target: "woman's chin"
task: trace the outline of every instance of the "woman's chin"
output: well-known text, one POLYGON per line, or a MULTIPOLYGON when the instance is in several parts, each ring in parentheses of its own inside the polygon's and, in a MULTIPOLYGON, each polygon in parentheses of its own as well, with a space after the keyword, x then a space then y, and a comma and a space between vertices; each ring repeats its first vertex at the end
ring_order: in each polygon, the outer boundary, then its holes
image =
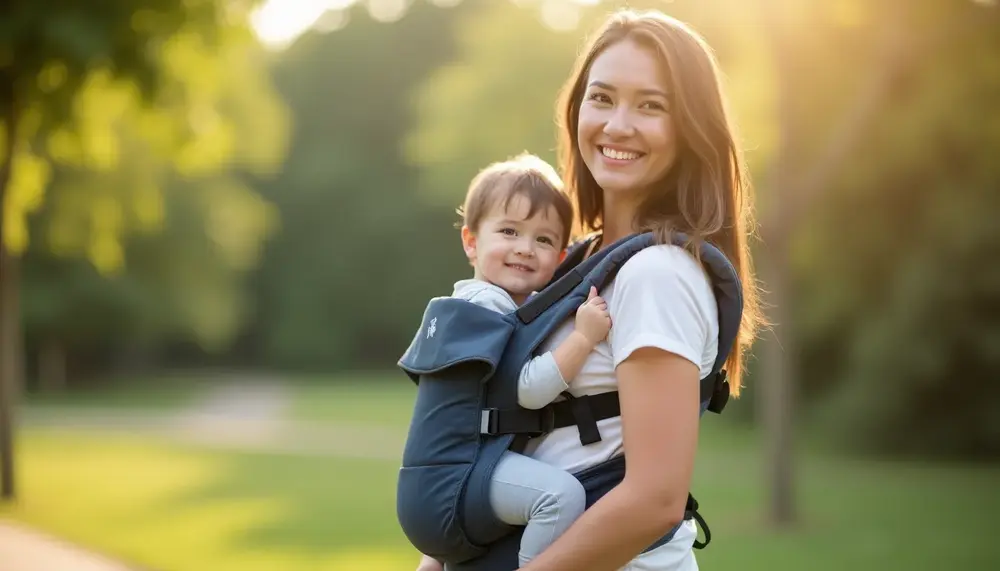
POLYGON ((595 180, 604 192, 613 194, 626 193, 630 192, 639 187, 638 181, 637 177, 620 173, 602 173, 601 176, 596 176, 595 180))

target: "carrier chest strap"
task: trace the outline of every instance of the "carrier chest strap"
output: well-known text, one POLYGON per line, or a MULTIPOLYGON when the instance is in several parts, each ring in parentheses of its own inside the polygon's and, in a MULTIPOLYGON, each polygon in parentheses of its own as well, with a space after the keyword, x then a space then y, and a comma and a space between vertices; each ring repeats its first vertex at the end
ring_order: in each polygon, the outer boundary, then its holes
MULTIPOLYGON (((482 410, 480 432, 486 435, 522 434, 532 436, 540 436, 558 428, 578 426, 582 445, 586 445, 602 440, 596 422, 621 415, 617 390, 598 394, 574 397, 568 393, 562 393, 567 399, 552 403, 540 409, 510 408, 487 408, 482 410)), ((701 389, 701 402, 709 401, 708 410, 720 414, 729 399, 729 387, 724 369, 718 373, 703 379, 701 389)))
POLYGON ((488 408, 482 411, 481 433, 491 435, 514 434, 527 434, 537 436, 550 432, 554 429, 577 425, 577 418, 574 412, 587 408, 589 418, 587 424, 593 422, 596 427, 596 421, 620 416, 618 393, 613 391, 604 393, 573 398, 566 393, 567 400, 552 403, 540 409, 512 408, 508 409, 488 408))

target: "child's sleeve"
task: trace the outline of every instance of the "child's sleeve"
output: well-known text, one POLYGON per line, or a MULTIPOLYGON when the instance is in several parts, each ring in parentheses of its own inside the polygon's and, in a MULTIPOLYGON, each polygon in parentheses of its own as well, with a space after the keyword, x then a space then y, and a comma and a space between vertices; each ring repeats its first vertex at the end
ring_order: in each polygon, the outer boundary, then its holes
POLYGON ((550 403, 561 393, 569 388, 563 378, 552 353, 547 352, 528 361, 522 369, 518 381, 518 404, 522 407, 529 409, 539 409, 550 403))

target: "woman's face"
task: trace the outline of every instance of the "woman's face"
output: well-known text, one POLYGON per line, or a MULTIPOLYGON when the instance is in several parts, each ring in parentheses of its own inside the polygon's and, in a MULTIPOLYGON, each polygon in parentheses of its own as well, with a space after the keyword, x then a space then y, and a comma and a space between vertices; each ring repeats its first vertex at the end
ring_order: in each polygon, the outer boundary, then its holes
POLYGON ((621 201, 628 192, 641 197, 650 186, 663 178, 676 158, 677 136, 668 105, 670 87, 659 59, 653 50, 626 39, 608 47, 594 59, 587 78, 578 119, 577 143, 584 161, 598 185, 603 189, 607 200, 621 201))

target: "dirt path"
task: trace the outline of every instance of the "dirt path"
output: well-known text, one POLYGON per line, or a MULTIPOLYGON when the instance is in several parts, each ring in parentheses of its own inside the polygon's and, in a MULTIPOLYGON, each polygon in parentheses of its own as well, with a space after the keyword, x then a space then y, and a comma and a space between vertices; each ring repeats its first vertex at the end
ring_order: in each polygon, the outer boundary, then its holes
POLYGON ((138 571, 138 570, 72 545, 68 543, 16 523, 0 520, 0 570, 5 571, 138 571))
POLYGON ((287 388, 280 383, 255 380, 247 382, 226 382, 212 389, 194 405, 185 410, 169 412, 86 407, 42 406, 25 409, 19 416, 20 424, 39 430, 51 429, 147 435, 213 448, 276 454, 309 455, 327 455, 384 460, 399 460, 406 431, 383 426, 335 422, 307 422, 291 420, 288 414, 292 398, 287 388))

